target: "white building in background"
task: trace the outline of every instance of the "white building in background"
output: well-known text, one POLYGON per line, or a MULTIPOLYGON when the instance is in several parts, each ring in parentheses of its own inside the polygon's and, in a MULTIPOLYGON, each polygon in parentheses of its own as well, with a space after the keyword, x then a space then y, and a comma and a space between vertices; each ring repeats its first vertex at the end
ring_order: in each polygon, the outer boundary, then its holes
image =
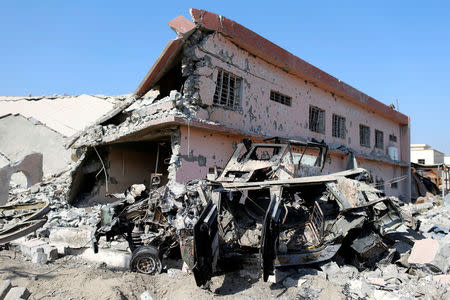
MULTIPOLYGON (((416 163, 428 165, 439 164, 443 164, 445 155, 443 152, 433 149, 429 145, 425 144, 411 144, 411 162, 416 163)), ((450 157, 446 157, 445 163, 450 163, 450 157)))
POLYGON ((447 165, 445 166, 449 166, 450 168, 450 156, 445 156, 444 159, 444 163, 447 165))

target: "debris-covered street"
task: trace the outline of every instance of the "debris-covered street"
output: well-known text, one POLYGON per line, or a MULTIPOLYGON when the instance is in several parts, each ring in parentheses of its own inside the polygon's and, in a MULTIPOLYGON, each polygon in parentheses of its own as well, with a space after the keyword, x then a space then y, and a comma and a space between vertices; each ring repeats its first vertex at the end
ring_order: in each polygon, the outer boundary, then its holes
POLYGON ((274 299, 450 299, 450 159, 427 144, 411 144, 411 119, 393 105, 386 105, 308 63, 231 19, 200 9, 190 9, 191 21, 182 15, 170 21, 169 26, 175 33, 133 93, 117 96, 92 95, 0 96, 0 299, 274 299))

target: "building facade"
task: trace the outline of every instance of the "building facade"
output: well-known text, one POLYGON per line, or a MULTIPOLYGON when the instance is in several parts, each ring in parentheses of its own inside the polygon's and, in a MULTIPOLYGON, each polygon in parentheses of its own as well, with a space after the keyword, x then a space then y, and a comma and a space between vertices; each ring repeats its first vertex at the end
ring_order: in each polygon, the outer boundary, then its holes
MULTIPOLYGON (((141 154, 149 158, 149 154, 164 145, 165 157, 156 158, 157 165, 166 160, 167 166, 162 165, 157 169, 167 175, 167 181, 186 182, 193 179, 205 178, 210 169, 216 167, 223 168, 239 142, 245 137, 258 142, 274 136, 304 141, 311 140, 324 141, 330 148, 324 174, 345 170, 349 153, 355 156, 359 166, 369 171, 378 187, 384 189, 388 195, 401 196, 408 200, 410 196, 410 134, 408 117, 361 92, 304 61, 234 21, 207 11, 191 9, 192 22, 181 16, 169 22, 169 26, 177 32, 177 38, 170 41, 134 93, 134 99, 145 99, 149 93, 157 91, 159 95, 145 109, 141 107, 138 115, 145 119, 131 132, 125 128, 122 134, 114 134, 92 142, 78 143, 77 146, 108 146, 115 149, 115 156, 123 158, 107 163, 111 170, 117 169, 117 178, 127 176, 122 166, 128 165, 118 144, 148 142, 141 154)), ((113 125, 104 125, 102 131, 105 135, 113 125)), ((151 168, 133 174, 143 174, 151 172, 151 168)), ((156 163, 148 161, 146 167, 156 163)), ((113 131, 121 133, 121 128, 113 131)), ((128 151, 136 151, 128 146, 128 151)))
POLYGON ((445 162, 445 156, 442 152, 435 149, 432 149, 430 145, 424 144, 411 144, 411 162, 426 165, 444 164, 445 162))

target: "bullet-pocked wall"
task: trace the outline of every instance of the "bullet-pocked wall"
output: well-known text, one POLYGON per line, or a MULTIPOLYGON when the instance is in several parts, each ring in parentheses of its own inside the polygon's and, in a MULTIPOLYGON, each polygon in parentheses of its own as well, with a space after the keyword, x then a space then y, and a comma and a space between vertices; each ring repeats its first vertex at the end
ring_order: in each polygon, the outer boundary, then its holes
MULTIPOLYGON (((369 109, 355 104, 330 92, 318 87, 313 83, 292 75, 238 47, 218 33, 212 33, 194 48, 195 59, 201 62, 196 65, 195 74, 198 86, 200 100, 203 106, 196 115, 203 119, 217 122, 229 128, 237 129, 245 133, 267 136, 280 136, 303 140, 313 138, 323 140, 333 148, 343 145, 355 151, 357 155, 365 159, 359 159, 362 167, 366 167, 380 183, 408 173, 407 162, 409 162, 409 130, 392 120, 376 114, 369 109), (214 101, 219 72, 229 74, 239 81, 239 105, 232 108, 218 105, 214 101), (312 131, 309 124, 311 107, 316 107, 323 112, 324 126, 322 133, 312 131), (345 119, 345 132, 338 137, 333 136, 333 114, 345 119), (397 147, 399 155, 399 160, 403 162, 402 167, 391 160, 388 154, 388 147, 397 147), (360 144, 360 125, 368 127, 368 139, 365 145, 360 144), (270 96, 273 92, 289 97, 289 101, 273 101, 270 96), (379 139, 376 145, 376 135, 379 139), (382 134, 382 143, 379 138, 382 134)), ((345 166, 337 156, 325 170, 326 173, 342 170, 345 166)), ((407 193, 407 184, 400 183, 392 189, 387 185, 386 191, 395 195, 407 193)), ((190 151, 195 151, 195 143, 191 143, 190 151)), ((212 139, 205 137, 209 144, 212 139)), ((209 162, 215 161, 211 156, 209 162)))

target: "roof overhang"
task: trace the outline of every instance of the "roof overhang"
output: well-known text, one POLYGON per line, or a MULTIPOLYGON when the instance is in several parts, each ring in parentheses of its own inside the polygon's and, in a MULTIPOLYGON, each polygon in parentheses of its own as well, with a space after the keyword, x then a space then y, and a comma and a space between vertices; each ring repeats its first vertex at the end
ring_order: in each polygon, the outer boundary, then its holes
POLYGON ((237 45, 252 54, 274 65, 291 74, 305 79, 314 84, 369 110, 374 112, 403 125, 409 124, 409 117, 395 110, 347 84, 312 65, 294 55, 247 28, 231 20, 219 15, 203 10, 195 9, 191 9, 191 16, 196 25, 204 29, 219 32, 225 36, 237 45))

